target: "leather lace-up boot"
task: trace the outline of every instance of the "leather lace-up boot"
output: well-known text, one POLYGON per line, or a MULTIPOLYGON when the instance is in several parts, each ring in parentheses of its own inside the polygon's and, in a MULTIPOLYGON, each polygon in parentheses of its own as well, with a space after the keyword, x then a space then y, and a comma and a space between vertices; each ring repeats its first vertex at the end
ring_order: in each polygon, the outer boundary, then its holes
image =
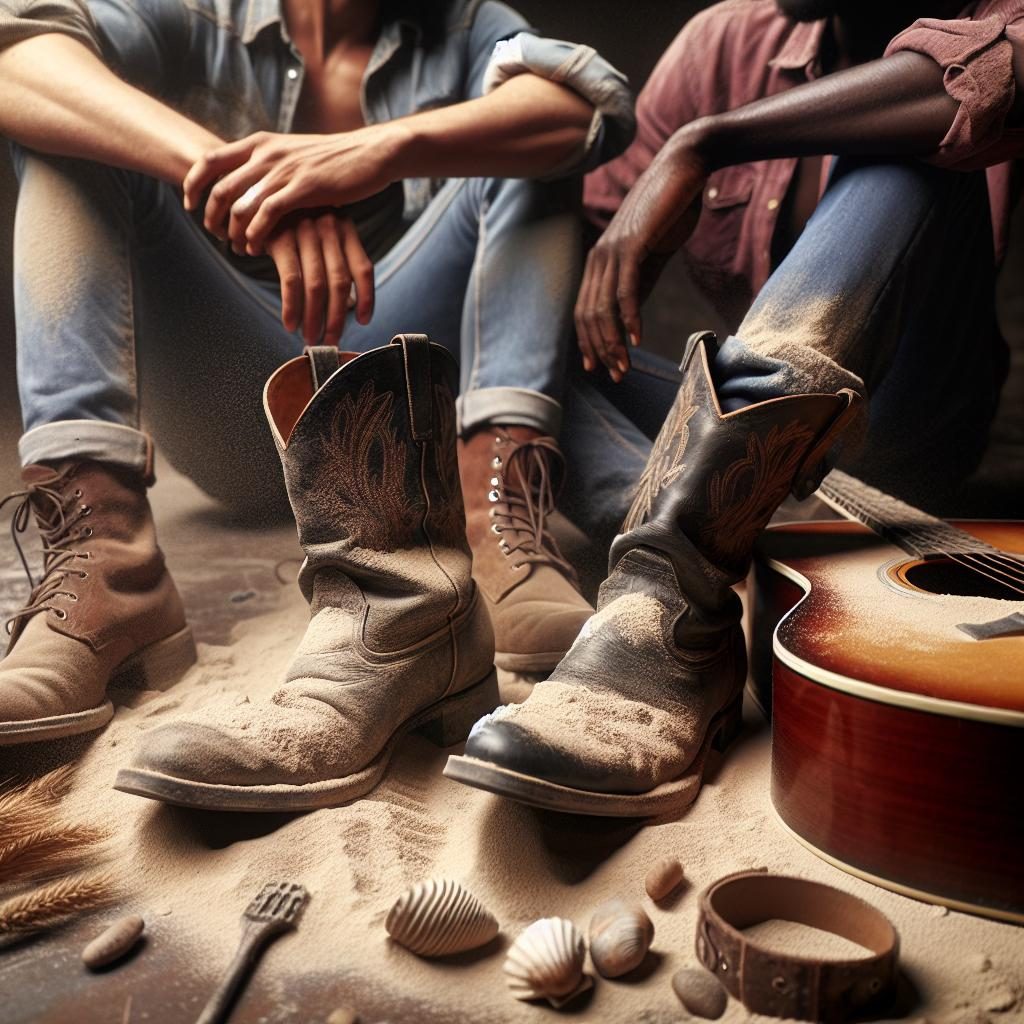
POLYGON ((27 574, 33 579, 17 538, 34 518, 43 547, 43 571, 25 606, 8 618, 9 643, 0 667, 0 746, 66 737, 102 728, 114 714, 108 690, 123 687, 162 689, 173 683, 196 660, 195 648, 180 599, 158 546, 146 491, 149 474, 88 460, 67 460, 54 464, 30 465, 23 470, 24 487, 3 501, 22 500, 14 515, 14 535, 27 574))
POLYGON ((594 610, 580 593, 576 572, 560 551, 547 526, 563 476, 563 457, 554 439, 527 427, 484 427, 459 444, 459 466, 467 509, 467 533, 474 557, 474 577, 487 603, 495 631, 496 665, 512 672, 548 672, 560 661, 594 610))
POLYGON ((684 809, 698 793, 706 755, 713 742, 724 746, 739 729, 746 664, 739 599, 732 587, 746 577, 755 540, 787 492, 803 498, 820 482, 825 457, 851 418, 857 396, 851 391, 776 398, 723 415, 712 383, 707 349, 715 336, 699 333, 688 344, 679 394, 654 446, 623 529, 610 550, 610 574, 600 589, 598 609, 549 680, 537 684, 524 704, 502 707, 475 725, 462 757, 450 757, 445 775, 526 803, 569 812, 613 816, 660 816, 684 809))
POLYGON ((298 581, 312 617, 279 689, 267 700, 240 704, 228 699, 144 734, 132 766, 117 775, 118 789, 181 805, 223 810, 292 811, 339 804, 363 795, 381 779, 397 740, 416 729, 444 746, 464 739, 474 720, 498 704, 492 629, 472 579, 457 464, 454 398, 458 373, 451 355, 422 336, 399 336, 392 344, 358 355, 317 347, 283 365, 269 380, 264 391, 265 410, 282 460, 286 483, 305 557, 298 581))

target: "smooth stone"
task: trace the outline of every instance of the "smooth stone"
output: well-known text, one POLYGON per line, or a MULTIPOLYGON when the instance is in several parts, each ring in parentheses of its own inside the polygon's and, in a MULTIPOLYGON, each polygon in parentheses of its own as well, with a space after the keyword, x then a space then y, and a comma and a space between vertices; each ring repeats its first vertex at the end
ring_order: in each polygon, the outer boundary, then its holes
POLYGON ((677 889, 684 879, 684 868, 677 858, 664 858, 653 865, 645 877, 645 889, 650 898, 656 902, 664 899, 677 889))
POLYGON ((713 975, 702 969, 684 968, 674 974, 671 982, 674 992, 686 1010, 696 1016, 715 1021, 724 1014, 728 1001, 728 993, 713 975))
POLYGON ((94 970, 107 965, 124 956, 135 944, 143 932, 145 925, 142 917, 135 915, 117 920, 86 946, 81 955, 82 962, 90 969, 94 970))

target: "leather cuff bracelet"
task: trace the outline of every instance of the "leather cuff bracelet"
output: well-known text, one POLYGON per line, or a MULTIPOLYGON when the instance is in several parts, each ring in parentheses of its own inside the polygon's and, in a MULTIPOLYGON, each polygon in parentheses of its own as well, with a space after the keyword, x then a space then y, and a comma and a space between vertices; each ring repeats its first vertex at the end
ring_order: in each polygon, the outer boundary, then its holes
POLYGON ((756 871, 731 875, 711 885, 701 896, 696 941, 697 957, 730 993, 754 1013, 824 1022, 846 1021, 884 1007, 895 996, 899 939, 897 931, 885 915, 862 900, 830 886, 802 879, 756 871), (789 955, 752 942, 742 930, 771 919, 788 920, 836 934, 870 950, 873 955, 847 960, 823 960, 789 955))

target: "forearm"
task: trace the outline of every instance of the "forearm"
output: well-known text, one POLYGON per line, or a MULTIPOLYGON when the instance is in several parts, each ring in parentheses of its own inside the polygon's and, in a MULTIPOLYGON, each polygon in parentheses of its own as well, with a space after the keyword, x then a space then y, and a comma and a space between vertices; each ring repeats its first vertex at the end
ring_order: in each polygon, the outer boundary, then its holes
POLYGON ((215 135, 117 77, 103 62, 79 42, 57 33, 29 38, 0 51, 0 134, 29 147, 50 154, 88 159, 141 172, 178 185, 199 155, 220 142, 215 135), (59 66, 60 75, 52 73, 59 66))
POLYGON ((928 156, 937 150, 955 118, 958 104, 945 92, 942 69, 928 57, 908 51, 833 75, 722 114, 700 119, 681 129, 668 145, 698 153, 708 170, 760 160, 819 155, 928 156))
POLYGON ((395 148, 394 177, 542 177, 563 166, 573 153, 583 149, 593 114, 592 105, 570 89, 532 74, 517 75, 488 95, 434 111, 417 114, 391 123, 400 140, 395 148))

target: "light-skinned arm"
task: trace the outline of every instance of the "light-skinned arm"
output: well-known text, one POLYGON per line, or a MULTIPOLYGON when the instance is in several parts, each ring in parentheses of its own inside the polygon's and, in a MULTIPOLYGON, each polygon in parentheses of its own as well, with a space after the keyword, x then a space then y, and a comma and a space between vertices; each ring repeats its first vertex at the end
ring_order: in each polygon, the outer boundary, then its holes
POLYGON ((215 181, 205 208, 205 224, 210 231, 230 239, 237 252, 258 253, 281 218, 296 210, 343 206, 375 194, 393 182, 410 177, 540 177, 557 169, 584 144, 594 108, 574 91, 536 75, 522 73, 485 96, 443 108, 340 134, 292 135, 261 133, 209 152, 196 163, 184 180, 185 203, 192 208, 199 206, 203 192, 215 181))

